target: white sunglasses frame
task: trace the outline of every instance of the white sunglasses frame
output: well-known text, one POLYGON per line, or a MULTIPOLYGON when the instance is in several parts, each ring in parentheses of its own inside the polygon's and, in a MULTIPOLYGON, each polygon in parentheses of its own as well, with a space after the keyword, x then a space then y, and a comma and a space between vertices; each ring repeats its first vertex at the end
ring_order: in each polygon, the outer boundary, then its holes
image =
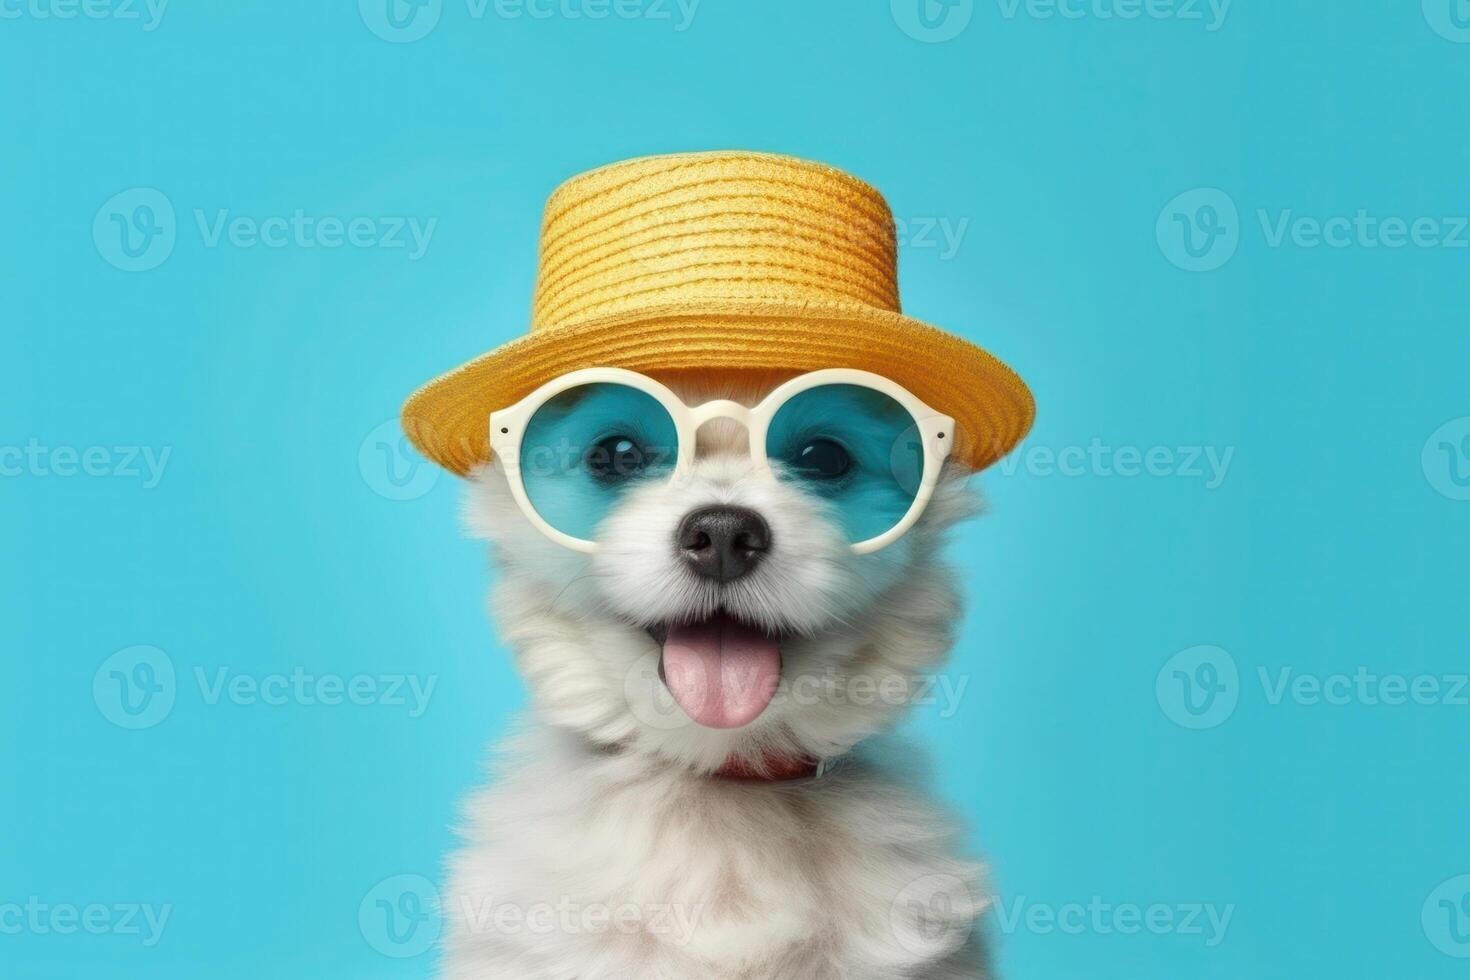
POLYGON ((601 367, 577 370, 549 381, 513 405, 489 414, 490 448, 507 474, 510 488, 523 513, 542 534, 560 545, 584 553, 596 552, 597 542, 571 536, 550 525, 538 514, 525 489, 520 468, 521 446, 527 424, 547 401, 566 390, 589 384, 610 383, 624 385, 652 396, 671 415, 678 441, 676 464, 666 482, 673 482, 688 474, 695 461, 697 431, 714 419, 730 419, 746 427, 752 460, 765 478, 777 479, 765 452, 767 431, 777 411, 791 398, 814 387, 841 384, 870 388, 894 399, 912 416, 921 436, 925 462, 917 492, 907 512, 892 528, 880 535, 849 545, 854 554, 874 553, 897 540, 915 524, 929 503, 954 442, 955 421, 931 408, 906 389, 886 377, 860 370, 837 368, 804 373, 776 387, 753 408, 728 400, 716 400, 689 407, 673 391, 647 375, 621 368, 601 367))

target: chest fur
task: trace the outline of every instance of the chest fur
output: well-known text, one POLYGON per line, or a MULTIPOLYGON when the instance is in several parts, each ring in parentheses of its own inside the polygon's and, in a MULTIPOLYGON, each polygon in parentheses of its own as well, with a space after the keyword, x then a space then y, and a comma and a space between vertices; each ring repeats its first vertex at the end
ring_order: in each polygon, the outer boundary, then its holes
POLYGON ((456 861, 446 903, 451 963, 478 963, 463 976, 497 976, 487 964, 512 964, 522 977, 887 977, 916 976, 961 952, 980 907, 974 867, 954 857, 949 829, 927 803, 871 775, 848 774, 812 783, 768 786, 662 776, 638 780, 565 783, 512 780, 478 798, 471 806, 472 834, 456 861))

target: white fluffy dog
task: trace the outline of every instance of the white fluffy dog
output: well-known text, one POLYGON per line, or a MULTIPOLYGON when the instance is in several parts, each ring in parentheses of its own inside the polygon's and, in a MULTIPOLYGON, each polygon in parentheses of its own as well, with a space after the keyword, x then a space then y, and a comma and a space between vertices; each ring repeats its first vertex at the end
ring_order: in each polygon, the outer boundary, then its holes
MULTIPOLYGON (((539 533, 519 510, 496 463, 480 468, 471 484, 467 519, 491 543, 501 571, 491 606, 532 692, 534 710, 524 733, 502 748, 497 782, 468 801, 464 847, 453 856, 443 901, 446 924, 445 975, 454 980, 648 980, 977 978, 987 976, 977 922, 985 903, 977 866, 959 856, 954 830, 900 764, 885 766, 865 739, 886 731, 930 679, 948 650, 959 611, 953 576, 938 557, 944 530, 976 509, 959 472, 948 473, 919 524, 887 549, 860 557, 801 491, 753 475, 740 426, 719 421, 701 431, 693 480, 635 490, 601 526, 594 555, 561 548, 539 533), (724 717, 704 717, 662 657, 671 632, 723 614, 779 637, 778 677, 763 675, 756 656, 724 717), (712 505, 744 508, 764 518, 768 546, 756 568, 728 582, 701 576, 681 557, 674 536, 687 514, 712 505), (827 760, 820 775, 786 770, 802 759, 827 760)), ((752 405, 782 377, 750 376, 734 387, 688 375, 661 376, 689 405, 724 397, 752 405)))

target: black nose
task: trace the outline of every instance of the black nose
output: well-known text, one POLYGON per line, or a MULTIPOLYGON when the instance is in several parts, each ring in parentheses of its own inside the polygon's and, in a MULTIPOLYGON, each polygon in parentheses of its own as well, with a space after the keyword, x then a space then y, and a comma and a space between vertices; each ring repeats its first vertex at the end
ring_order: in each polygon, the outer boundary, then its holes
POLYGON ((770 547, 771 537, 769 526, 759 514, 747 508, 730 506, 711 506, 690 512, 681 522, 676 537, 677 544, 686 563, 701 576, 723 582, 735 580, 746 574, 756 566, 770 547))

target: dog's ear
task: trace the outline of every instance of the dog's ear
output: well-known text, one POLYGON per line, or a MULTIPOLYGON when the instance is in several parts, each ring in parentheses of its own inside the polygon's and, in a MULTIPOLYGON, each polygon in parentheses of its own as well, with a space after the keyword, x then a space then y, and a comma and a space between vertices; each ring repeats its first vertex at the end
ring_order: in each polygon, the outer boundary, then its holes
POLYGON ((585 570, 587 556, 577 551, 561 547, 547 538, 525 517, 515 499, 504 470, 496 461, 478 465, 467 475, 460 513, 461 524, 467 536, 487 542, 495 567, 512 574, 527 588, 550 588, 553 593, 558 592, 585 570))
POLYGON ((946 463, 932 497, 916 529, 934 538, 942 537, 945 532, 961 522, 982 516, 987 509, 975 472, 951 460, 946 463))
POLYGON ((461 507, 461 520, 466 533, 473 538, 493 542, 506 538, 508 531, 523 521, 505 474, 495 461, 477 465, 467 476, 461 507))

